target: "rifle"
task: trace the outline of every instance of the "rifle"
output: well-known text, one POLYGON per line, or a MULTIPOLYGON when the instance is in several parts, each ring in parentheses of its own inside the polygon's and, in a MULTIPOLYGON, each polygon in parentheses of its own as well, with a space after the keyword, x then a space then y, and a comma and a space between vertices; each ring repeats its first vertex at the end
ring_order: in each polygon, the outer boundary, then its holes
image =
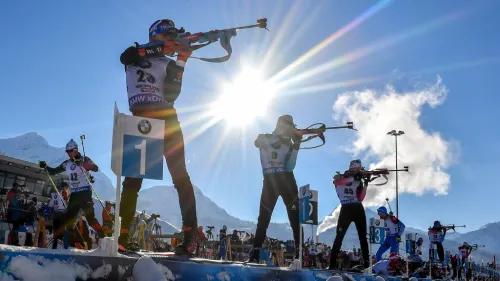
POLYGON ((237 35, 236 31, 244 29, 255 28, 255 27, 267 29, 267 18, 262 18, 257 20, 257 24, 237 27, 219 30, 214 30, 206 32, 200 32, 192 34, 185 31, 183 27, 179 29, 173 28, 171 32, 168 32, 169 40, 165 41, 155 41, 140 45, 136 42, 135 42, 140 58, 161 55, 166 55, 172 57, 177 53, 184 52, 191 52, 207 46, 219 40, 221 45, 226 51, 228 55, 217 58, 203 58, 191 56, 193 58, 208 62, 224 62, 228 60, 233 52, 230 43, 231 38, 237 35), (198 43, 200 44, 193 45, 193 44, 198 43))
POLYGON ((455 228, 458 227, 464 227, 465 229, 466 225, 458 225, 452 224, 454 225, 446 225, 441 227, 444 229, 446 230, 444 231, 450 230, 450 229, 454 231, 453 233, 457 232, 456 231, 455 228))
POLYGON ((322 146, 326 143, 326 138, 325 140, 324 132, 327 130, 344 129, 349 129, 357 131, 358 130, 353 127, 353 122, 347 122, 347 126, 338 126, 328 127, 323 123, 316 123, 311 125, 304 129, 298 129, 295 133, 296 135, 301 137, 304 135, 308 134, 312 134, 314 135, 310 136, 303 140, 301 138, 300 143, 303 143, 311 140, 317 137, 321 139, 322 140, 322 144, 315 146, 311 147, 301 148, 302 149, 311 149, 316 148, 322 146), (320 126, 319 128, 310 128, 317 125, 321 125, 320 126))
MULTIPOLYGON (((388 180, 387 175, 391 172, 408 172, 409 174, 409 167, 404 165, 403 169, 394 169, 378 168, 374 170, 361 170, 358 172, 352 173, 348 171, 345 172, 344 175, 348 175, 360 173, 362 177, 363 178, 364 178, 370 182, 381 177, 383 177, 386 181, 382 183, 376 184, 373 185, 380 186, 384 185, 388 183, 388 180), (370 178, 369 180, 367 179, 370 178)), ((335 172, 339 175, 341 175, 339 171, 335 172)))
POLYGON ((470 245, 469 248, 472 250, 478 250, 479 247, 485 247, 485 245, 472 244, 474 245, 470 245))

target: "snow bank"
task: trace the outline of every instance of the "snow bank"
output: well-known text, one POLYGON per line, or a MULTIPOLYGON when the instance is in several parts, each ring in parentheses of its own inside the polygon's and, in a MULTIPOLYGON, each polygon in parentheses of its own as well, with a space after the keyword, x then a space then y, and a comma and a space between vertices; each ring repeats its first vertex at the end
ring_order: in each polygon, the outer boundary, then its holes
MULTIPOLYGON (((91 250, 82 250, 74 248, 64 249, 53 249, 33 247, 18 246, 14 246, 10 245, 0 244, 0 251, 18 252, 22 252, 32 254, 38 254, 75 255, 88 256, 111 257, 110 248, 114 239, 110 237, 106 237, 101 240, 98 248, 91 250)), ((120 256, 124 255, 118 254, 120 256)))
POLYGON ((160 270, 155 262, 149 257, 143 256, 137 261, 133 268, 133 277, 135 281, 167 281, 167 279, 160 270))
POLYGON ((92 270, 88 267, 76 264, 72 262, 66 262, 55 259, 53 260, 49 260, 39 257, 15 256, 10 263, 10 271, 16 278, 25 281, 55 280, 60 281, 73 281, 77 278, 85 280, 92 276, 92 270))

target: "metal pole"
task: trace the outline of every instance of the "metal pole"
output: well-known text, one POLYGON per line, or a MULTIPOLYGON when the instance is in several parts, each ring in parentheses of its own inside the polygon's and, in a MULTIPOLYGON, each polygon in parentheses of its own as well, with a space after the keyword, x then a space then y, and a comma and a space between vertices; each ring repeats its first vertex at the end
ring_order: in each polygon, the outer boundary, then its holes
POLYGON ((116 185, 116 193, 115 212, 114 231, 112 248, 112 256, 118 256, 119 245, 118 244, 118 239, 120 234, 121 226, 120 207, 121 201, 121 174, 119 174, 118 176, 117 174, 116 185))
MULTIPOLYGON (((398 196, 399 198, 398 187, 398 172, 396 172, 396 217, 399 218, 399 203, 398 196)), ((398 150, 397 139, 398 135, 395 135, 395 142, 396 160, 396 170, 398 170, 398 159, 397 154, 398 156, 398 150)))
POLYGON ((299 264, 299 269, 302 269, 302 245, 303 241, 302 236, 303 235, 302 224, 298 224, 300 225, 300 235, 299 242, 300 240, 299 247, 299 260, 300 266, 299 264))

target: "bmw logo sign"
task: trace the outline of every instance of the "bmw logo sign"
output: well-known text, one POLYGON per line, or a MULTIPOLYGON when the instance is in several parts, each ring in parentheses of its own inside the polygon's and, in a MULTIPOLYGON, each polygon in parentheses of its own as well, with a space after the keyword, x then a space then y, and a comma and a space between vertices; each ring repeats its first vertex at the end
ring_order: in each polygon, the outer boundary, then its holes
POLYGON ((141 120, 138 124, 138 128, 139 132, 140 132, 145 135, 151 132, 152 128, 152 127, 151 123, 147 120, 141 120))
POLYGON ((75 170, 76 168, 76 164, 74 163, 72 163, 70 167, 71 170, 75 170))

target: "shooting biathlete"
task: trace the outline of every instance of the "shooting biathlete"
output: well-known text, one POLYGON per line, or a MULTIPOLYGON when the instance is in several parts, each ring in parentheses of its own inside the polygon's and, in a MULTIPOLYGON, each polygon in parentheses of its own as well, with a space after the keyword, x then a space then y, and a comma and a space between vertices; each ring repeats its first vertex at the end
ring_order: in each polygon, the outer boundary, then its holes
MULTIPOLYGON (((129 108, 133 115, 148 118, 160 119, 165 121, 164 154, 173 183, 178 193, 183 225, 184 241, 175 248, 176 254, 189 254, 188 249, 196 235, 197 225, 196 202, 192 183, 186 168, 185 159, 184 140, 183 135, 174 104, 181 91, 184 68, 192 52, 186 49, 179 51, 176 61, 166 57, 163 53, 152 56, 140 58, 137 47, 128 47, 120 58, 121 63, 125 65, 126 80, 129 103, 129 108)), ((137 199, 143 179, 126 177, 123 182, 123 187, 121 198, 120 216, 122 220, 119 240, 120 248, 130 250, 139 250, 133 243, 129 244, 128 231, 136 210, 137 199)), ((177 33, 174 22, 167 19, 155 21, 149 29, 149 42, 166 42, 170 40, 172 35, 177 33)))
MULTIPOLYGON (((429 242, 436 245, 438 257, 441 262, 444 262, 444 249, 442 244, 444 240, 446 233, 447 229, 442 227, 440 221, 435 221, 432 228, 429 228, 428 231, 429 242)), ((429 255, 430 259, 433 259, 434 257, 430 248, 429 250, 429 255)))
MULTIPOLYGON (((435 221, 433 225, 433 227, 429 228, 428 231, 429 242, 436 245, 438 257, 441 263, 445 264, 445 256, 444 249, 442 244, 445 238, 447 230, 455 230, 456 227, 465 227, 465 225, 461 226, 451 225, 447 225, 445 226, 441 225, 440 221, 435 221)), ((433 258, 432 249, 429 249, 429 256, 432 260, 433 258)))
POLYGON ((399 244, 401 241, 401 236, 404 234, 405 226, 398 218, 391 214, 388 214, 387 209, 383 206, 377 209, 378 214, 380 218, 384 220, 385 231, 386 233, 386 237, 383 243, 379 248, 376 254, 376 260, 377 262, 381 260, 384 253, 390 248, 390 253, 399 253, 399 244))
POLYGON ((100 238, 106 237, 101 226, 95 216, 94 209, 94 204, 92 198, 92 189, 91 184, 88 180, 90 176, 89 171, 98 172, 98 166, 87 156, 83 157, 78 150, 78 145, 72 138, 66 145, 65 149, 69 159, 64 161, 58 166, 54 168, 49 167, 45 161, 39 161, 40 168, 45 169, 51 176, 59 173, 66 172, 69 178, 70 196, 66 212, 62 219, 65 223, 66 227, 66 233, 69 233, 69 241, 72 246, 77 239, 74 236, 72 230, 74 226, 80 210, 83 210, 86 218, 91 227, 95 230, 100 238))
MULTIPOLYGON (((178 193, 183 225, 184 241, 176 247, 176 254, 189 254, 189 248, 197 234, 197 223, 196 204, 193 187, 186 168, 183 135, 174 105, 181 91, 184 68, 193 51, 220 40, 221 45, 227 52, 226 56, 218 58, 207 58, 191 57, 208 62, 225 62, 230 58, 232 51, 230 43, 231 38, 235 36, 237 30, 252 28, 267 28, 267 19, 257 19, 258 24, 191 34, 182 28, 178 29, 172 20, 165 19, 155 21, 149 28, 149 43, 127 48, 120 57, 120 61, 125 67, 127 88, 130 112, 135 116, 165 120, 165 149, 164 154, 173 183, 178 193), (178 54, 175 61, 167 57, 178 54)), ((138 194, 142 184, 142 178, 129 178, 124 179, 121 202, 120 215, 122 219, 119 241, 120 249, 138 250, 137 244, 128 243, 128 230, 134 216, 138 194)))
MULTIPOLYGON (((466 264, 465 263, 467 260, 473 249, 467 242, 464 242, 463 245, 458 247, 458 250, 461 258, 462 264, 466 264)), ((477 247, 476 248, 477 250, 477 247)))
POLYGON ((365 176, 362 172, 363 170, 360 159, 351 160, 349 169, 343 174, 336 174, 333 181, 337 195, 341 203, 341 207, 337 225, 337 229, 335 239, 332 248, 329 267, 329 270, 336 269, 336 263, 338 254, 339 254, 344 237, 351 223, 354 222, 357 230, 363 258, 363 268, 369 268, 369 256, 368 243, 366 237, 367 228, 365 211, 362 202, 366 194, 366 191, 371 175, 369 174, 365 176))
POLYGON ((298 252, 300 240, 300 229, 298 203, 298 187, 294 175, 293 170, 295 166, 299 149, 307 149, 319 147, 325 143, 325 139, 323 133, 327 130, 340 129, 342 128, 353 129, 353 123, 348 121, 347 126, 327 127, 321 123, 314 124, 305 129, 297 129, 292 116, 288 115, 279 116, 275 129, 272 134, 260 134, 254 142, 255 146, 259 148, 264 179, 260 203, 259 215, 253 248, 249 257, 249 262, 258 262, 260 255, 260 249, 266 237, 266 232, 270 222, 271 217, 279 196, 281 196, 285 204, 293 234, 296 251, 295 257, 298 258, 298 252), (307 141, 319 137, 324 143, 317 146, 306 148, 301 148, 300 144, 307 141), (309 128, 319 124, 323 125, 319 128, 309 128), (305 135, 313 135, 303 139, 301 138, 305 135))
POLYGON ((292 116, 288 115, 279 116, 275 129, 272 134, 259 134, 254 143, 257 148, 259 148, 262 168, 264 178, 257 226, 253 248, 250 254, 248 261, 258 263, 260 256, 260 249, 266 237, 266 233, 271 219, 272 214, 279 196, 281 196, 286 207, 290 224, 293 234, 296 249, 299 248, 300 238, 300 232, 298 196, 298 187, 293 172, 295 166, 300 143, 300 136, 296 134, 297 130, 294 124, 292 116))

